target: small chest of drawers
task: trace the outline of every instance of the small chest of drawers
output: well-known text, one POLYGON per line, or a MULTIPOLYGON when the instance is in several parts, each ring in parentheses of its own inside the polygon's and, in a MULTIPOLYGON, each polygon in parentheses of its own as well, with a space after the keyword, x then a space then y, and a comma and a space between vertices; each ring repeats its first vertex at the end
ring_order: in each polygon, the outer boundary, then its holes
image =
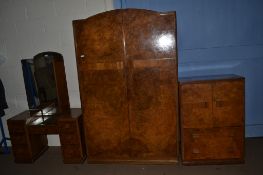
POLYGON ((236 75, 222 75, 224 76, 193 77, 180 79, 179 84, 180 110, 181 138, 182 160, 183 164, 188 164, 231 163, 243 162, 244 158, 244 78, 236 75))

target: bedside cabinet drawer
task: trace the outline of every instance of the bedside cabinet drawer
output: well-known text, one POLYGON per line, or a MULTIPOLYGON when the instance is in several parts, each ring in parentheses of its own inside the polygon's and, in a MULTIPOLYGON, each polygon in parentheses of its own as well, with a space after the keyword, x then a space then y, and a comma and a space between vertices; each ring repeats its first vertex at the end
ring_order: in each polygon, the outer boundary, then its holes
POLYGON ((183 129, 183 142, 182 149, 183 161, 206 160, 213 160, 236 159, 242 159, 244 152, 244 148, 243 127, 233 127, 229 128, 221 128, 199 129, 183 129))
POLYGON ((25 126, 20 124, 10 123, 9 121, 8 126, 9 132, 10 134, 15 133, 25 133, 26 131, 25 130, 25 126))
POLYGON ((27 145, 13 145, 12 147, 13 153, 15 157, 31 157, 31 152, 29 150, 27 145))
POLYGON ((61 133, 59 137, 60 137, 60 141, 62 145, 67 144, 79 144, 80 140, 80 138, 78 134, 74 134, 68 133, 69 134, 65 133, 61 133))
POLYGON ((12 145, 23 144, 27 144, 27 139, 25 134, 23 133, 14 133, 16 134, 13 133, 11 134, 10 135, 12 145))
POLYGON ((59 125, 59 132, 62 133, 76 133, 77 129, 78 128, 76 123, 74 122, 60 122, 59 125))
POLYGON ((82 150, 82 148, 78 145, 64 145, 63 147, 62 145, 63 161, 64 163, 68 163, 73 164, 78 163, 76 164, 82 163, 84 163, 82 162, 86 159, 86 155, 82 150))

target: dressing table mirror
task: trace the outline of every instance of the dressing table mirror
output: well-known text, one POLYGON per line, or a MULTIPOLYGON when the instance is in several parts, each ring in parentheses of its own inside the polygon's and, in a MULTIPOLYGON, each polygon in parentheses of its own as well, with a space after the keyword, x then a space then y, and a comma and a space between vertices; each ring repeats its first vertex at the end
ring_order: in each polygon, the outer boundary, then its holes
POLYGON ((21 60, 23 72, 25 87, 26 91, 29 110, 34 116, 32 121, 33 122, 29 123, 34 125, 47 123, 55 118, 56 114, 63 113, 69 111, 69 102, 67 86, 64 66, 63 57, 60 53, 52 52, 43 52, 35 55, 33 59, 25 59, 21 60))

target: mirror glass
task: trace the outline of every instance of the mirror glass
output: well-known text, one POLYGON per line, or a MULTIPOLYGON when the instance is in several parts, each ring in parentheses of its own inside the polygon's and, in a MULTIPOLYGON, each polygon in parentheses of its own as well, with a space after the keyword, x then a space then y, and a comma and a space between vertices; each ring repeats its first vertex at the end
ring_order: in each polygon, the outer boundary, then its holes
POLYGON ((54 72, 54 57, 59 53, 51 52, 45 52, 38 54, 32 59, 25 59, 21 60, 23 72, 25 86, 27 97, 29 109, 32 111, 36 111, 36 115, 50 115, 56 113, 57 99, 56 84, 54 72))

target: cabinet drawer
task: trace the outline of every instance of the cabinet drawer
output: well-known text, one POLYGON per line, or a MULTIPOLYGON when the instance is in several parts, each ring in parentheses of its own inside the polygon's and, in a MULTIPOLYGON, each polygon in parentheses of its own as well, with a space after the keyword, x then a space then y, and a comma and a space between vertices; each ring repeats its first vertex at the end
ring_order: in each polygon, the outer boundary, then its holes
POLYGON ((25 134, 23 133, 14 133, 16 134, 13 133, 11 134, 10 134, 12 145, 21 144, 27 144, 27 139, 25 134))
POLYGON ((67 144, 79 144, 80 140, 80 138, 78 134, 65 133, 61 133, 59 137, 60 137, 60 141, 62 145, 67 144))
POLYGON ((8 123, 8 127, 9 131, 10 134, 15 133, 25 133, 25 126, 20 124, 10 123, 8 123))
POLYGON ((29 125, 28 128, 29 132, 35 134, 57 134, 58 132, 58 127, 55 125, 42 125, 44 126, 40 125, 29 125))
POLYGON ((78 127, 76 123, 74 122, 60 122, 59 125, 59 132, 62 133, 76 133, 78 127))
POLYGON ((77 159, 75 158, 83 157, 83 154, 81 149, 81 145, 63 145, 61 146, 62 150, 64 159, 77 159))
POLYGON ((182 147, 183 153, 182 152, 183 157, 183 161, 206 160, 214 160, 235 159, 239 159, 243 158, 244 148, 243 127, 234 127, 230 128, 223 128, 201 129, 183 129, 183 143, 182 147))
POLYGON ((27 157, 31 157, 31 154, 29 149, 27 145, 12 145, 12 149, 13 151, 14 157, 23 157, 23 156, 27 157))

